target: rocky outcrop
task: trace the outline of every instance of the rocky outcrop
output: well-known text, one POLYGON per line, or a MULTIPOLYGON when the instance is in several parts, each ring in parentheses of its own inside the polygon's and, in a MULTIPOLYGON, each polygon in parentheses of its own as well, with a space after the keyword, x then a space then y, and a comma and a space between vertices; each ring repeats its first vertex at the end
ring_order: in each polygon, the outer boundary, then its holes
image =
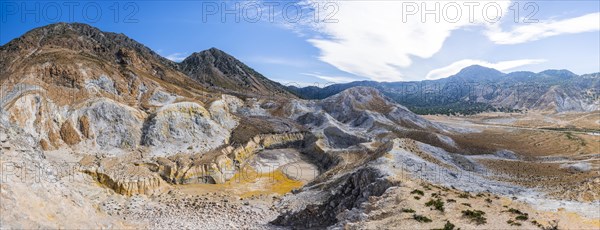
POLYGON ((81 138, 78 132, 74 127, 71 121, 67 120, 68 121, 64 122, 60 130, 60 134, 62 139, 66 144, 71 145, 75 145, 81 142, 81 138))
MULTIPOLYGON (((447 136, 450 132, 451 128, 430 121, 413 113, 403 106, 394 103, 376 89, 367 87, 355 87, 320 101, 291 101, 284 109, 290 118, 301 124, 318 137, 323 140, 323 147, 327 149, 335 149, 360 148, 359 145, 375 142, 384 143, 395 138, 409 136, 420 141, 443 147, 449 146, 436 138, 430 138, 437 136, 447 136)), ((444 140, 451 143, 453 140, 448 137, 444 140)))
POLYGON ((81 114, 78 119, 82 132, 93 138, 95 142, 101 150, 109 151, 115 149, 120 149, 129 150, 138 147, 142 136, 141 130, 143 125, 143 121, 146 116, 144 112, 135 109, 125 105, 106 99, 102 99, 97 101, 92 101, 80 110, 79 114, 81 114), (89 120, 89 126, 86 128, 86 120, 89 120))
POLYGON ((134 227, 133 225, 125 224, 122 218, 110 216, 98 209, 99 199, 108 194, 106 190, 95 184, 89 176, 75 170, 71 170, 73 154, 63 154, 59 159, 50 157, 38 148, 36 138, 6 119, 5 114, 0 113, 0 160, 2 179, 0 186, 0 211, 1 215, 0 220, 2 228, 13 229, 58 229, 63 228, 86 229, 117 228, 121 229, 134 227))
POLYGON ((223 127, 228 130, 232 130, 239 125, 239 118, 232 114, 237 113, 238 109, 244 105, 244 102, 240 99, 236 97, 228 95, 222 95, 221 99, 216 101, 212 102, 208 108, 208 110, 210 113, 211 119, 223 127))
POLYGON ((208 110, 198 103, 192 102, 182 102, 164 105, 154 110, 145 111, 113 99, 102 97, 85 100, 81 102, 63 106, 58 106, 47 96, 48 90, 40 88, 30 91, 22 91, 9 95, 0 95, 5 103, 2 110, 10 120, 38 139, 39 144, 47 151, 68 147, 75 147, 83 143, 92 155, 101 152, 107 152, 118 155, 142 147, 141 145, 149 146, 155 153, 159 153, 165 156, 183 152, 193 153, 209 151, 227 143, 231 132, 239 123, 238 118, 234 114, 238 107, 242 106, 243 102, 235 97, 223 95, 221 99, 212 102, 208 110))
POLYGON ((181 154, 167 158, 159 157, 151 166, 162 178, 171 183, 177 184, 200 183, 223 183, 231 178, 236 172, 241 165, 245 163, 248 159, 261 150, 269 148, 281 148, 293 146, 301 146, 304 142, 306 135, 305 133, 288 133, 284 134, 262 134, 256 136, 246 144, 235 147, 231 146, 227 146, 217 150, 199 155, 187 155, 181 154))
MULTIPOLYGON (((205 108, 196 103, 188 102, 180 102, 162 107, 154 114, 149 119, 146 123, 144 130, 144 137, 141 144, 153 147, 152 155, 159 156, 165 156, 170 154, 184 151, 205 152, 227 143, 229 138, 229 130, 212 120, 211 115, 205 108)), ((229 124, 230 127, 234 125, 229 124)))
POLYGON ((154 173, 145 166, 135 162, 131 157, 111 157, 98 160, 90 156, 80 160, 81 171, 89 175, 100 184, 115 191, 120 194, 129 196, 137 194, 143 194, 150 195, 160 193, 165 190, 165 188, 169 186, 161 177, 154 173))
POLYGON ((228 146, 206 153, 190 155, 186 154, 179 154, 167 157, 157 157, 150 161, 137 159, 134 154, 123 156, 98 159, 93 156, 88 156, 81 160, 82 171, 92 176, 96 181, 120 194, 126 195, 145 194, 149 195, 159 193, 171 184, 187 184, 198 183, 219 184, 224 183, 236 173, 240 165, 245 163, 248 159, 261 150, 269 148, 297 147, 303 145, 306 133, 285 133, 287 134, 258 135, 246 144, 235 147, 228 146))
MULTIPOLYGON (((123 174, 128 176, 127 178, 111 176, 111 175, 98 172, 90 171, 84 171, 88 174, 97 180, 101 184, 111 189, 120 194, 129 196, 139 194, 151 195, 161 191, 161 190, 166 184, 160 177, 154 176, 147 176, 147 177, 140 175, 123 174)), ((140 169, 132 169, 136 171, 140 169)), ((125 173, 131 173, 126 171, 125 173)))
POLYGON ((396 183, 386 179, 381 175, 379 171, 373 168, 360 169, 353 173, 338 178, 331 186, 331 192, 325 199, 307 205, 299 211, 284 213, 270 223, 281 226, 290 226, 296 228, 322 228, 330 226, 337 222, 336 216, 343 211, 350 210, 354 208, 358 208, 360 204, 368 200, 369 196, 380 196, 390 187, 396 185, 396 183))

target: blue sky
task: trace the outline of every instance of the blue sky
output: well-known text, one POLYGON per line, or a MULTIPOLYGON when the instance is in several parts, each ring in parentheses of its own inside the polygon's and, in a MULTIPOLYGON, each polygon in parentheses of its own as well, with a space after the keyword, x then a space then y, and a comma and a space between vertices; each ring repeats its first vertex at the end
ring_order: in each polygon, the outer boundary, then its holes
POLYGON ((422 3, 414 1, 341 1, 304 0, 300 1, 144 1, 137 2, 117 1, 80 2, 76 5, 59 1, 0 1, 0 43, 4 44, 33 28, 57 22, 85 22, 106 31, 123 33, 149 47, 165 57, 178 61, 192 53, 214 47, 228 52, 271 79, 287 84, 318 85, 359 80, 396 81, 431 79, 446 77, 469 65, 477 64, 495 68, 505 72, 521 70, 541 71, 547 69, 568 69, 578 74, 600 72, 600 0, 574 1, 514 1, 480 1, 447 1, 422 3), (222 15, 223 12, 238 12, 240 19, 237 23, 235 14, 222 15), (280 3, 272 8, 273 21, 269 19, 272 4, 280 3), (256 17, 257 7, 262 13, 262 17, 256 17), (303 15, 295 20, 299 8, 303 15), (424 14, 425 8, 434 13, 424 14))

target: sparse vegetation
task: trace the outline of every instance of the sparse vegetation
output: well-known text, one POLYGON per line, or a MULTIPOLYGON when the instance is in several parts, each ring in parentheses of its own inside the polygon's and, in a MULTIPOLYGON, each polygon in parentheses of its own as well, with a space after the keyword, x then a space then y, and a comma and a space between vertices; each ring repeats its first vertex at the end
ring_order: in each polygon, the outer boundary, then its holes
POLYGON ((461 115, 472 115, 485 112, 507 112, 511 113, 516 112, 521 112, 520 110, 505 108, 502 107, 498 108, 492 106, 484 103, 454 103, 447 105, 427 105, 411 106, 408 104, 413 101, 409 101, 398 98, 399 102, 410 106, 408 108, 415 113, 422 115, 432 115, 436 114, 447 115, 454 115, 452 116, 461 115))
POLYGON ((428 223, 433 221, 429 218, 425 216, 421 215, 413 214, 413 219, 414 219, 419 222, 421 222, 428 223))
POLYGON ((531 223, 539 228, 543 228, 543 227, 540 223, 535 220, 532 220, 531 223))
POLYGON ((490 198, 486 198, 485 200, 486 202, 491 204, 492 202, 492 200, 490 198))
POLYGON ((528 220, 528 215, 518 215, 518 216, 514 218, 517 220, 521 220, 523 221, 528 220))
POLYGON ((519 210, 513 208, 509 208, 506 212, 511 212, 509 213, 518 214, 520 215, 525 214, 519 210))
POLYGON ((454 203, 457 201, 454 199, 447 199, 446 201, 449 203, 454 203))
POLYGON ((424 196, 424 192, 420 190, 416 189, 410 192, 412 193, 409 194, 416 194, 422 196, 424 196))
POLYGON ((420 200, 422 198, 418 196, 414 196, 415 201, 416 200, 420 200))
POLYGON ((422 184, 423 188, 426 190, 431 190, 431 187, 430 186, 426 184, 422 184))
POLYGON ((573 135, 573 133, 571 132, 565 132, 565 134, 567 138, 568 139, 572 141, 578 142, 581 146, 585 146, 586 144, 584 140, 577 136, 573 135))
POLYGON ((481 225, 487 223, 487 219, 484 217, 486 213, 480 210, 464 210, 462 211, 463 217, 465 217, 469 219, 469 220, 477 225, 481 225))
POLYGON ((512 226, 521 226, 521 223, 516 222, 512 220, 508 220, 507 223, 512 226))
POLYGON ((408 208, 403 208, 401 211, 405 213, 414 213, 415 211, 415 210, 408 208))
POLYGON ((437 199, 435 200, 431 199, 426 203, 424 204, 428 207, 432 206, 437 210, 444 212, 444 203, 441 199, 437 199))
POLYGON ((472 206, 468 203, 460 203, 463 205, 469 207, 470 207, 472 206))
MULTIPOLYGON (((443 228, 435 229, 431 229, 434 230, 455 230, 455 229, 456 226, 448 221, 446 221, 446 223, 443 228)), ((460 230, 460 228, 456 229, 456 230, 460 230)))
POLYGON ((467 199, 471 198, 471 195, 467 192, 463 193, 458 196, 460 198, 467 199))

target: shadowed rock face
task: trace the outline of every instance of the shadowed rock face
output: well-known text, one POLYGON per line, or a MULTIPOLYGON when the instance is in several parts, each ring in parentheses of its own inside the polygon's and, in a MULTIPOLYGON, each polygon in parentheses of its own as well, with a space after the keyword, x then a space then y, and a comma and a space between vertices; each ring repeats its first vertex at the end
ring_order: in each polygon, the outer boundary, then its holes
POLYGON ((337 222, 336 215, 346 210, 350 210, 354 208, 358 208, 360 204, 368 200, 369 196, 380 196, 390 187, 395 183, 381 179, 382 175, 375 169, 371 168, 364 168, 352 174, 345 175, 334 182, 335 187, 332 191, 335 195, 330 196, 320 204, 310 204, 304 209, 295 213, 284 213, 271 223, 282 226, 292 226, 296 228, 322 228, 330 226, 337 222))
POLYGON ((338 128, 334 127, 329 127, 324 130, 325 137, 327 138, 327 139, 330 146, 334 148, 347 148, 355 145, 358 143, 362 143, 367 141, 366 139, 354 136, 350 134, 344 132, 338 128))

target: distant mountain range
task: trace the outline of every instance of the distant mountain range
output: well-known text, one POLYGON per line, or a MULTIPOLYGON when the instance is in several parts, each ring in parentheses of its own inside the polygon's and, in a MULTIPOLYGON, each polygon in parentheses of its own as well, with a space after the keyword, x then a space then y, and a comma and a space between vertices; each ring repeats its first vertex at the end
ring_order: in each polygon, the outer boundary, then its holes
POLYGON ((321 99, 329 97, 349 88, 359 86, 368 86, 378 89, 386 96, 420 114, 470 114, 488 111, 515 111, 536 110, 552 112, 579 111, 594 111, 599 109, 600 101, 600 73, 577 75, 567 70, 548 70, 537 73, 524 71, 508 73, 503 73, 494 69, 475 65, 462 69, 459 73, 444 79, 403 82, 387 82, 361 81, 332 85, 322 88, 311 86, 302 88, 289 85, 288 89, 303 98, 308 99, 321 99))

